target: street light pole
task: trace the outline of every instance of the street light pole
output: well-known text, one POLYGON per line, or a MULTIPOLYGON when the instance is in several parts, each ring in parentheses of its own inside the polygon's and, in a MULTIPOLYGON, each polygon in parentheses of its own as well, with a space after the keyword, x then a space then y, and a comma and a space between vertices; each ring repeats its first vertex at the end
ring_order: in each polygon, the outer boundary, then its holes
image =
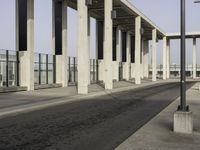
POLYGON ((178 109, 178 110, 183 111, 185 112, 188 108, 186 106, 186 82, 185 65, 185 0, 181 0, 181 81, 180 96, 181 100, 180 105, 178 109))
POLYGON ((174 127, 173 125, 174 132, 191 134, 193 131, 193 120, 192 113, 189 109, 189 106, 186 106, 186 81, 185 64, 185 56, 186 58, 185 51, 185 44, 186 40, 185 27, 185 0, 180 0, 181 4, 181 42, 181 72, 180 89, 180 106, 179 104, 178 109, 174 114, 174 127))

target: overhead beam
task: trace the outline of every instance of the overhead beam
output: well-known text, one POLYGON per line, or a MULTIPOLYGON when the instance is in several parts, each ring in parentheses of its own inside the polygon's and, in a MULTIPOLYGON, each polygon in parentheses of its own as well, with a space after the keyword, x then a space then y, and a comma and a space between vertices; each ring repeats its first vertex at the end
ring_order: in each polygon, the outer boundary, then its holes
MULTIPOLYGON (((93 7, 89 8, 89 11, 95 11, 104 10, 104 7, 93 7)), ((119 5, 117 6, 113 6, 113 9, 121 9, 123 7, 119 5)))

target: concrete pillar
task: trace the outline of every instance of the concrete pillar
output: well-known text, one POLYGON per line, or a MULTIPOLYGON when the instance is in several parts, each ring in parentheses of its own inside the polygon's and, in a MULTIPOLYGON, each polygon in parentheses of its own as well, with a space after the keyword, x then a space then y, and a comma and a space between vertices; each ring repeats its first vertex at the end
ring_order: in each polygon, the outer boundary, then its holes
POLYGON ((157 40, 156 42, 157 38, 157 31, 158 30, 154 29, 152 31, 152 79, 153 83, 155 81, 157 81, 157 70, 156 66, 157 68, 156 64, 157 66, 156 61, 156 52, 157 42, 156 44, 157 40))
POLYGON ((166 72, 167 78, 168 80, 170 77, 170 41, 171 40, 167 39, 166 53, 166 64, 167 68, 166 66, 167 70, 167 74, 166 72))
POLYGON ((88 67, 88 73, 89 71, 88 78, 88 85, 91 84, 91 73, 90 60, 90 41, 91 35, 90 24, 90 20, 91 22, 89 13, 88 11, 88 51, 87 55, 88 53, 87 59, 88 57, 88 65, 85 67, 88 67))
POLYGON ((144 59, 144 39, 142 39, 141 42, 141 73, 140 71, 141 75, 141 79, 145 78, 144 77, 144 69, 143 65, 144 59))
POLYGON ((104 9, 105 7, 104 14, 104 63, 105 85, 105 89, 112 89, 113 87, 112 63, 112 47, 113 49, 112 42, 113 42, 112 40, 113 24, 111 16, 111 12, 113 8, 113 0, 107 0, 105 1, 104 2, 104 9))
POLYGON ((135 22, 135 64, 134 69, 135 67, 135 84, 141 84, 141 73, 140 75, 141 69, 140 71, 141 67, 140 69, 141 64, 140 66, 141 59, 140 61, 141 57, 141 16, 137 16, 139 17, 136 17, 135 22))
POLYGON ((56 83, 61 84, 62 84, 62 87, 67 87, 68 85, 68 52, 67 45, 68 41, 67 36, 68 31, 67 30, 67 1, 63 1, 62 4, 61 13, 62 11, 62 25, 61 23, 62 29, 61 28, 62 43, 61 54, 56 54, 56 35, 55 37, 56 30, 60 30, 57 28, 55 28, 55 5, 53 2, 53 18, 52 23, 53 21, 52 27, 53 25, 52 43, 53 54, 55 54, 56 56, 56 78, 56 83))
POLYGON ((167 79, 171 78, 170 77, 170 41, 171 40, 167 39, 167 45, 166 49, 167 53, 166 51, 167 54, 166 58, 167 56, 167 61, 166 59, 167 63, 166 61, 167 69, 167 79))
POLYGON ((88 69, 89 66, 88 65, 89 53, 88 55, 89 50, 88 41, 88 9, 85 3, 85 0, 79 0, 78 3, 78 45, 77 43, 78 47, 78 93, 81 94, 87 94, 88 92, 88 78, 89 74, 88 69))
POLYGON ((104 81, 103 71, 104 73, 103 65, 103 34, 104 36, 103 29, 103 23, 104 25, 103 21, 100 21, 96 20, 96 57, 98 60, 98 80, 100 81, 104 81))
POLYGON ((131 79, 135 78, 135 36, 131 36, 131 79))
POLYGON ((167 57, 167 38, 165 37, 163 37, 163 80, 166 80, 167 76, 167 71, 166 73, 167 67, 166 63, 167 57))
POLYGON ((131 42, 130 44, 131 40, 131 37, 129 32, 127 32, 126 37, 126 61, 124 67, 124 72, 125 70, 124 75, 124 79, 128 81, 129 79, 130 81, 130 72, 131 58, 130 52, 131 48, 131 42))
POLYGON ((27 6, 24 6, 23 10, 19 10, 19 3, 21 3, 17 0, 16 1, 16 50, 19 51, 20 67, 20 72, 19 70, 20 79, 19 77, 20 82, 20 86, 25 86, 27 87, 28 91, 34 90, 34 0, 27 0, 27 6), (23 36, 19 34, 19 24, 21 24, 25 28, 27 27, 27 35, 27 39, 25 39, 26 36, 24 35, 23 34, 24 43, 26 43, 27 45, 25 49, 21 49, 19 45, 19 36, 23 36), (23 22, 19 22, 22 20, 19 20, 19 11, 24 11, 24 10, 28 11, 23 13, 27 13, 27 21, 26 19, 27 25, 23 24, 23 22), (26 42, 27 40, 27 43, 26 42))
POLYGON ((196 38, 193 38, 193 79, 197 78, 196 77, 197 68, 196 67, 197 61, 197 57, 196 53, 197 55, 196 48, 196 38))
POLYGON ((143 46, 144 51, 143 56, 143 70, 144 78, 148 78, 149 76, 149 45, 148 40, 145 40, 143 46))
POLYGON ((117 27, 116 42, 117 46, 116 47, 116 61, 113 63, 114 67, 113 65, 114 71, 113 70, 114 75, 114 79, 117 81, 119 81, 119 64, 121 61, 121 31, 119 27, 117 27))

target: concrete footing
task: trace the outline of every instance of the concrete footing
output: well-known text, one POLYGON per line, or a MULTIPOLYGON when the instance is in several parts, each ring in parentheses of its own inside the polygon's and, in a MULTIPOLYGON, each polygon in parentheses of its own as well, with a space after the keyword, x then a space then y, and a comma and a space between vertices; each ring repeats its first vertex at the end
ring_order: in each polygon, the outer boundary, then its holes
POLYGON ((187 112, 177 111, 174 113, 174 132, 180 133, 191 134, 192 134, 193 130, 193 120, 192 113, 191 111, 187 112))

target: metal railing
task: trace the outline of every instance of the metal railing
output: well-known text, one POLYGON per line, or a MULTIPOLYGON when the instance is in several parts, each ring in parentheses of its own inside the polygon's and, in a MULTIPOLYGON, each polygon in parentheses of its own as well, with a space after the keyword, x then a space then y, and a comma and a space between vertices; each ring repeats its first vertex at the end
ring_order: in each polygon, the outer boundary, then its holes
POLYGON ((55 55, 46 54, 36 53, 35 52, 34 65, 34 82, 36 85, 47 84, 52 84, 56 82, 55 80, 56 78, 56 73, 55 69, 56 71, 55 65, 56 67, 56 59, 55 55))
POLYGON ((78 75, 77 62, 77 58, 75 57, 68 57, 68 78, 69 76, 68 82, 71 83, 77 83, 78 81, 78 75))
POLYGON ((17 51, 4 50, 0 50, 0 87, 6 87, 15 86, 19 86, 19 55, 17 51))
MULTIPOLYGON (((176 64, 172 64, 171 66, 170 64, 170 75, 177 77, 175 76, 180 76, 180 65, 176 64)), ((186 76, 191 76, 193 71, 193 65, 191 65, 187 64, 186 67, 186 76)), ((162 74, 163 70, 163 65, 161 64, 159 65, 157 65, 157 70, 159 76, 160 74, 160 77, 163 73, 162 74)), ((197 76, 200 77, 200 65, 196 65, 197 71, 197 76)), ((152 67, 153 66, 149 65, 149 72, 151 75, 152 71, 152 67)))
MULTIPOLYGON (((75 57, 68 57, 68 83, 70 83, 74 84, 78 82, 78 65, 77 58, 75 57)), ((99 65, 98 60, 94 59, 90 59, 90 79, 91 83, 97 82, 99 78, 98 75, 99 65)))
POLYGON ((98 60, 94 59, 90 59, 90 78, 91 82, 97 82, 99 77, 98 76, 99 65, 98 60))

